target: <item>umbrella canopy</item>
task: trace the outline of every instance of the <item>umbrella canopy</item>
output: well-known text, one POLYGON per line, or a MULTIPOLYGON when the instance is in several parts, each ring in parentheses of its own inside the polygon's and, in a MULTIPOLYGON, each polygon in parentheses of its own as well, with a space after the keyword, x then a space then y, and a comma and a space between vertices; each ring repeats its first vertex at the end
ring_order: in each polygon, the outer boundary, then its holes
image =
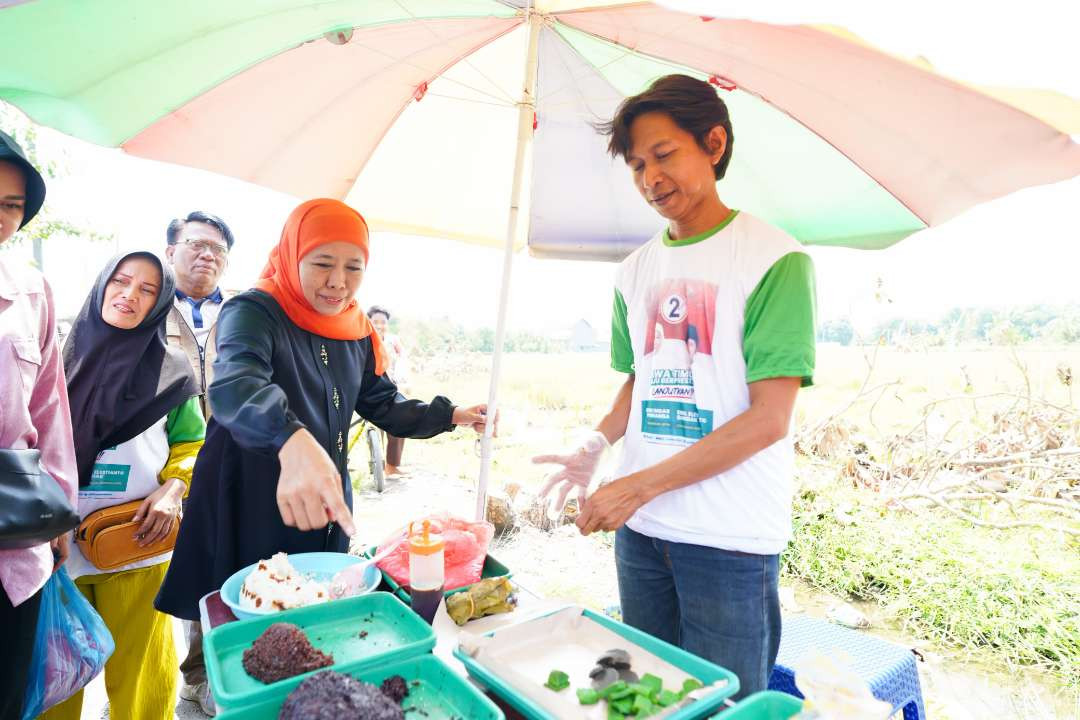
MULTIPOLYGON (((776 224, 804 243, 879 249, 981 203, 1023 187, 1080 175, 1080 149, 1063 130, 1017 106, 1026 96, 992 97, 885 54, 836 29, 694 16, 644 3, 568 0, 275 0, 185 0, 69 2, 65 0, 0 0, 0 96, 41 124, 140 156, 208 169, 299 196, 343 198, 364 211, 374 227, 500 245, 505 249, 489 398, 489 418, 495 411, 513 250, 526 244, 535 256, 619 260, 654 234, 663 222, 636 195, 621 161, 612 160, 591 124, 610 118, 619 102, 660 76, 680 71, 707 80, 721 89, 733 115, 734 155, 720 190, 725 202, 776 224)), ((476 514, 485 515, 492 427, 490 420, 483 439, 476 514)))
POLYGON ((876 50, 837 29, 692 16, 646 3, 539 1, 530 15, 522 2, 483 0, 261 0, 249 2, 100 0, 94 3, 36 0, 6 7, 0 16, 0 98, 22 108, 32 119, 73 135, 149 158, 204 168, 296 195, 345 198, 371 216, 374 227, 498 245, 504 241, 511 199, 526 58, 536 58, 536 82, 527 101, 534 115, 531 164, 526 156, 521 206, 529 212, 515 243, 543 256, 618 260, 653 234, 663 221, 637 197, 622 162, 609 158, 591 124, 610 117, 619 102, 664 73, 685 72, 717 84, 732 112, 736 151, 720 192, 726 203, 772 221, 805 243, 876 249, 1021 187, 1066 179, 1080 173, 1080 149, 1064 131, 1013 105, 876 50), (530 16, 539 33, 528 32, 530 16))

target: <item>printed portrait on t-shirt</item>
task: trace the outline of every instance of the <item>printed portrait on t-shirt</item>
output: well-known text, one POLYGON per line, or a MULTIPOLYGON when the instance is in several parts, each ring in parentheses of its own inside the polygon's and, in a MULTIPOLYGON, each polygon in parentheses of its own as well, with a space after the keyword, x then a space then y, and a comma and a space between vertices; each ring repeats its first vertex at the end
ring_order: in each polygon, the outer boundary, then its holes
POLYGON ((645 355, 658 351, 665 340, 677 340, 685 344, 691 360, 697 354, 712 355, 712 336, 715 319, 715 309, 717 290, 715 285, 700 280, 686 279, 668 279, 652 288, 648 294, 648 307, 652 308, 653 328, 646 335, 645 355))
POLYGON ((645 321, 652 324, 645 333, 645 356, 639 369, 650 377, 649 387, 641 399, 641 437, 647 444, 687 446, 713 430, 713 411, 697 407, 698 391, 711 388, 712 343, 718 287, 698 279, 665 279, 646 292, 645 321))

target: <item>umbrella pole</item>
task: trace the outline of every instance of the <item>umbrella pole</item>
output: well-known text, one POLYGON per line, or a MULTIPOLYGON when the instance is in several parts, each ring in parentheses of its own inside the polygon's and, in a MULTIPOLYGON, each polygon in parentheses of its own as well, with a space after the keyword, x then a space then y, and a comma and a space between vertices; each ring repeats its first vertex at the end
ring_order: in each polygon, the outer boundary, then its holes
POLYGON ((535 115, 535 99, 538 59, 538 42, 542 21, 541 17, 531 9, 526 11, 529 35, 525 82, 519 107, 518 131, 511 199, 504 249, 502 276, 497 308, 497 319, 489 387, 487 420, 481 440, 481 461, 477 489, 476 519, 485 520, 492 453, 493 421, 498 408, 497 397, 506 328, 506 324, 515 242, 527 220, 522 221, 519 213, 523 196, 524 176, 531 145, 535 115))

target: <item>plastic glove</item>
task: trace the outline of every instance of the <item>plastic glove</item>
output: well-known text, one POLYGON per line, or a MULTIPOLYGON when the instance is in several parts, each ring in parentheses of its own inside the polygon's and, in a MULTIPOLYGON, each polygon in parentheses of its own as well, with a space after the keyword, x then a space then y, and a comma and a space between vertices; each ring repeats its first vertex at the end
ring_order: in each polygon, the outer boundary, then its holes
POLYGON ((568 494, 576 487, 579 510, 583 507, 586 497, 586 491, 599 465, 604 453, 610 446, 605 436, 600 431, 591 431, 575 451, 567 455, 539 455, 532 459, 535 464, 556 464, 564 466, 548 476, 539 496, 543 501, 559 485, 559 493, 553 509, 556 514, 560 513, 565 505, 568 494))

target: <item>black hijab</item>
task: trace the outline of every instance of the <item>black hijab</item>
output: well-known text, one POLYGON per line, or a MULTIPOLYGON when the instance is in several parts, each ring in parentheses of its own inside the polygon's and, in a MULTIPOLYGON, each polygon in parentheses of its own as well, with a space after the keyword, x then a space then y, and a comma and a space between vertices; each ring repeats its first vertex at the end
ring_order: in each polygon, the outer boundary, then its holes
POLYGON ((175 297, 175 281, 171 269, 150 252, 134 252, 114 257, 103 269, 74 323, 63 353, 70 404, 80 488, 89 485, 94 464, 100 451, 134 438, 199 391, 190 363, 182 350, 168 346, 166 340, 166 319, 175 297), (161 270, 162 280, 157 300, 144 320, 134 328, 126 330, 111 326, 101 317, 106 287, 121 262, 133 257, 148 258, 161 270))

